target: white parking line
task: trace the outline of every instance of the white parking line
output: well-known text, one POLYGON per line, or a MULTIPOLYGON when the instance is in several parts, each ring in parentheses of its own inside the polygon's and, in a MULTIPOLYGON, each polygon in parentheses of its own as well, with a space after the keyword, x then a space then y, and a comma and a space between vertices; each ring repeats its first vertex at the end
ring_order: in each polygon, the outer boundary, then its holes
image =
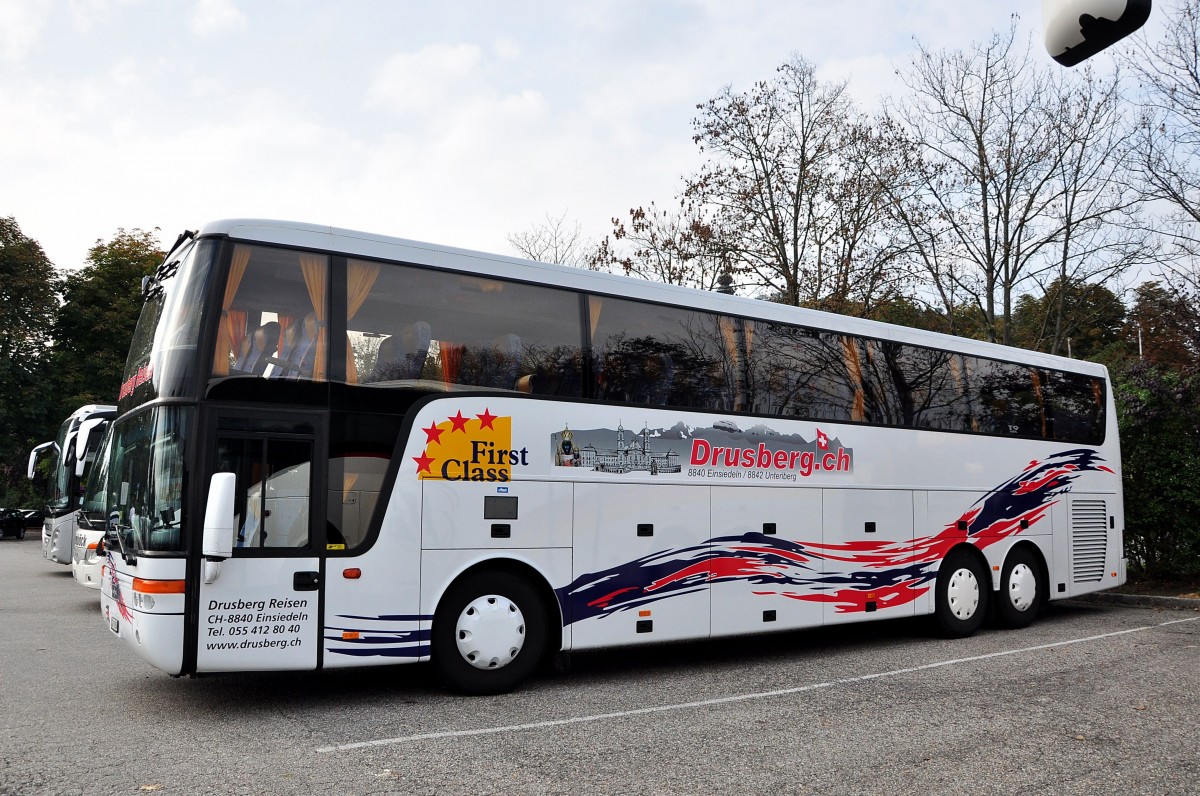
POLYGON ((506 733, 684 710, 797 694, 842 685, 852 684, 955 665, 1085 643, 1183 623, 1198 621, 1200 617, 1191 617, 1086 637, 962 658, 953 659, 917 666, 782 689, 628 710, 520 724, 420 734, 319 747, 315 751, 319 753, 329 753, 421 741, 506 733))

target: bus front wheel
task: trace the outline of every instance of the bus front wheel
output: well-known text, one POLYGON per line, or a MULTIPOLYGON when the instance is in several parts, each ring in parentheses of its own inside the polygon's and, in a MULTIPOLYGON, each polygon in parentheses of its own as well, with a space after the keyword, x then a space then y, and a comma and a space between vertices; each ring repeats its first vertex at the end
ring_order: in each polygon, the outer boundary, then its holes
POLYGON ((478 695, 503 693, 510 690, 532 673, 542 659, 547 644, 547 623, 545 607, 534 588, 524 579, 508 572, 486 572, 471 576, 451 588, 444 597, 434 617, 431 652, 434 664, 443 680, 449 687, 462 693, 478 695))
POLYGON ((956 550, 946 557, 939 568, 935 599, 935 615, 942 632, 949 637, 966 637, 977 631, 985 619, 988 597, 990 591, 985 572, 977 558, 964 550, 956 550))

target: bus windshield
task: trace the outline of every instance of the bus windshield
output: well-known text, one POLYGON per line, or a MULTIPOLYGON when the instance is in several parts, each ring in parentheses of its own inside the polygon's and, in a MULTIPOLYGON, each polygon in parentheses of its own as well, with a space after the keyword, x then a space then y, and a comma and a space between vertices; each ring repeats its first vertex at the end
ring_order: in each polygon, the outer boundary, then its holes
POLYGON ((111 433, 111 429, 105 435, 89 473, 83 495, 79 520, 81 525, 100 531, 105 527, 107 487, 107 479, 111 433))
POLYGON ((151 409, 121 419, 114 425, 107 460, 107 507, 116 522, 126 547, 138 551, 180 552, 184 551, 182 487, 186 476, 185 461, 187 430, 193 410, 189 407, 165 406, 151 409))
POLYGON ((70 474, 67 462, 67 440, 73 419, 69 418, 62 425, 56 438, 53 452, 50 459, 46 489, 46 502, 47 514, 58 517, 72 509, 72 497, 69 493, 70 489, 70 474))
POLYGON ((147 285, 145 302, 132 341, 119 397, 119 409, 124 412, 159 397, 196 397, 195 356, 204 302, 207 276, 220 245, 212 241, 189 243, 169 255, 147 285))

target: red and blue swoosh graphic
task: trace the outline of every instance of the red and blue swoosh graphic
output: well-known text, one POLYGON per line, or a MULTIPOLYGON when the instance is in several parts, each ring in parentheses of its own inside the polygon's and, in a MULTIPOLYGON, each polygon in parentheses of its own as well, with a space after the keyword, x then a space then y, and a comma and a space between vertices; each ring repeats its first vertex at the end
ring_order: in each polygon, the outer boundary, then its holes
POLYGON ((417 659, 429 655, 430 631, 421 629, 421 623, 428 623, 432 615, 377 615, 365 616, 344 614, 333 617, 337 624, 327 624, 322 631, 327 653, 356 657, 380 657, 417 659))
POLYGON ((840 614, 904 605, 925 594, 934 585, 941 560, 956 545, 967 541, 982 549, 1035 526, 1081 474, 1091 471, 1114 473, 1092 449, 1074 449, 1030 462, 1020 474, 992 489, 938 533, 903 542, 865 540, 834 544, 792 541, 756 532, 713 538, 703 544, 658 552, 602 571, 584 574, 556 592, 567 624, 635 609, 664 599, 705 589, 712 583, 740 581, 763 588, 755 594, 777 595, 799 600, 833 604, 840 614))

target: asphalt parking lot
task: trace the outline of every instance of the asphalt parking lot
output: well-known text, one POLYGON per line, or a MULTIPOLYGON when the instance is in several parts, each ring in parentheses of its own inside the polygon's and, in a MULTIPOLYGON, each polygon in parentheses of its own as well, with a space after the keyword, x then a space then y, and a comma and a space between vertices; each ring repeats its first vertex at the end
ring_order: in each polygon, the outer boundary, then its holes
POLYGON ((444 692, 425 666, 171 679, 129 654, 99 621, 97 594, 75 584, 67 568, 42 560, 37 538, 0 541, 0 794, 306 794, 673 793, 898 794, 1200 794, 1200 678, 1200 612, 1081 602, 1057 604, 1043 620, 1023 631, 986 630, 967 640, 940 640, 922 621, 899 621, 753 638, 575 655, 571 673, 539 677, 516 694, 469 699, 444 692))

